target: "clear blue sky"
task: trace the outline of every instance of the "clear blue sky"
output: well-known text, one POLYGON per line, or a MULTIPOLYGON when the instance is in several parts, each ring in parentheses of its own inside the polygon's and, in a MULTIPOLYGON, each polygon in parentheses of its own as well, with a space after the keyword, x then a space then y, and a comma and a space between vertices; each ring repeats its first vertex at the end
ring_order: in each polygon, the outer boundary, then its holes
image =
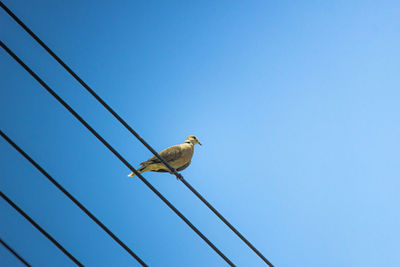
MULTIPOLYGON (((400 232, 399 192, 400 158, 399 89, 400 5, 398 1, 91 1, 42 1, 4 0, 6 4, 157 150, 182 142, 187 135, 196 134, 204 146, 197 147, 191 166, 182 174, 201 193, 277 266, 400 266, 399 246, 400 232)), ((0 51, 0 127, 151 266, 226 266, 220 257, 212 250, 139 180, 126 177, 130 171, 79 123, 6 53, 0 51)), ((23 158, 4 141, 0 139, 0 188, 87 266, 137 266, 127 254, 23 158)), ((0 9, 0 38, 40 75, 136 167, 152 154, 123 128, 4 12, 0 9)), ((168 174, 146 173, 145 177, 239 266, 263 266, 262 262, 174 177, 168 174)), ((71 261, 4 202, 0 199, 0 236, 35 266, 71 266, 71 261)), ((19 262, 0 246, 0 266, 18 266, 19 262)))

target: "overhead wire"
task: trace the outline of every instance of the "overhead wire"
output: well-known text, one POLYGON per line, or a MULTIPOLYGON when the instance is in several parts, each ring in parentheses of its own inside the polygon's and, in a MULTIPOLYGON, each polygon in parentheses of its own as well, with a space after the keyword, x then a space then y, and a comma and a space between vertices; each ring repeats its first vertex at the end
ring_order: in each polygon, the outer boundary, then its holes
POLYGON ((71 107, 53 90, 32 70, 14 53, 0 40, 0 46, 15 60, 37 81, 59 102, 79 121, 100 141, 127 167, 136 174, 139 179, 169 207, 200 237, 224 260, 231 266, 235 266, 230 259, 226 256, 201 232, 174 206, 153 186, 124 158, 96 131, 71 107))
POLYGON ((37 169, 54 185, 65 195, 76 205, 100 227, 115 241, 127 252, 143 266, 149 266, 136 254, 123 242, 107 227, 98 219, 82 204, 70 193, 62 186, 45 170, 35 161, 21 148, 12 141, 4 132, 0 130, 0 135, 16 150, 26 159, 37 169))
POLYGON ((12 248, 4 241, 0 238, 0 243, 8 250, 18 259, 19 259, 25 266, 30 267, 32 266, 21 256, 12 248))
POLYGON ((268 265, 271 267, 273 267, 272 263, 245 237, 217 210, 194 188, 189 183, 183 176, 179 173, 163 158, 124 120, 90 87, 86 83, 63 61, 28 27, 10 10, 0 1, 1 6, 21 27, 45 49, 65 70, 69 73, 99 102, 132 134, 148 149, 177 177, 180 181, 206 205, 222 222, 226 225, 255 253, 268 265))
POLYGON ((67 250, 55 239, 46 231, 41 227, 28 215, 18 206, 1 191, 0 192, 0 197, 2 198, 19 213, 27 220, 46 237, 69 258, 77 265, 81 267, 83 267, 83 264, 79 261, 67 250))

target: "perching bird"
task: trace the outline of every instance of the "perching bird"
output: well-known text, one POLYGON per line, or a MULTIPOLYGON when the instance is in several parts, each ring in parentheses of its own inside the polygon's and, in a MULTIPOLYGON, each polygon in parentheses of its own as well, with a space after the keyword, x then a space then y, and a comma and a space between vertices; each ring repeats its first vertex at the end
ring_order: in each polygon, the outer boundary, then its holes
MULTIPOLYGON (((170 165, 178 171, 183 170, 189 166, 194 152, 194 146, 197 144, 201 145, 196 136, 190 135, 192 136, 187 137, 184 143, 179 145, 175 145, 168 148, 164 150, 159 153, 161 157, 165 159, 170 165)), ((147 171, 162 172, 171 172, 156 156, 154 156, 148 160, 139 164, 142 166, 137 170, 140 174, 147 171)), ((128 175, 130 177, 134 177, 135 175, 133 172, 128 175)))

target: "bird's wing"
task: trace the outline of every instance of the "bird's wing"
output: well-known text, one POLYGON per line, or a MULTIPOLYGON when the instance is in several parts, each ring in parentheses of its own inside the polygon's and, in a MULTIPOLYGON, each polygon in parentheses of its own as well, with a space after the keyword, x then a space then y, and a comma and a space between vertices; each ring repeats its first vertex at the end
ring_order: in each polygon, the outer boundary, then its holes
MULTIPOLYGON (((175 145, 165 149, 159 153, 161 157, 163 157, 167 162, 171 162, 176 160, 183 156, 181 145, 175 145)), ((153 157, 146 161, 141 163, 140 165, 145 166, 156 163, 161 163, 161 161, 155 156, 153 156, 153 157)))

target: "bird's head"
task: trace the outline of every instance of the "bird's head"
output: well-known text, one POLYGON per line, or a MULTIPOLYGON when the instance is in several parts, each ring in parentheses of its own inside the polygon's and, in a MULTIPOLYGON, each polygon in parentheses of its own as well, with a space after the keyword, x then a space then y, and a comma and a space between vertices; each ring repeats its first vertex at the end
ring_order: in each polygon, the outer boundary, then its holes
POLYGON ((199 141, 196 136, 192 135, 190 136, 188 136, 185 141, 185 143, 189 143, 194 145, 197 144, 202 145, 199 141))

